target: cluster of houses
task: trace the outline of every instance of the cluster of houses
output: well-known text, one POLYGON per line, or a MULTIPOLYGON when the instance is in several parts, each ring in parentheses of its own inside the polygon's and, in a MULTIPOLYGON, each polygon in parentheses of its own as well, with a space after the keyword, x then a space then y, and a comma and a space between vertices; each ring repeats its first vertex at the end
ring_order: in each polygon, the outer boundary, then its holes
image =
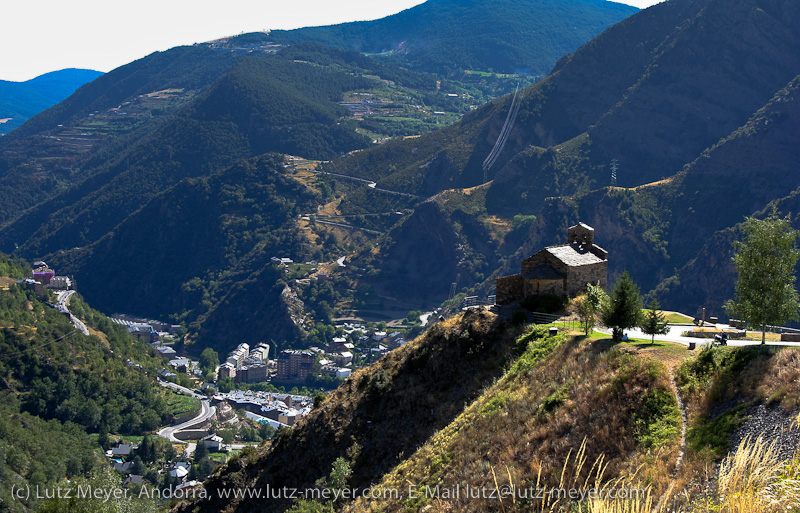
POLYGON ((180 326, 166 322, 150 319, 135 317, 123 314, 115 314, 111 316, 112 321, 126 327, 131 335, 143 342, 152 344, 157 348, 170 345, 175 337, 180 326))
POLYGON ((248 343, 242 343, 228 355, 227 360, 219 367, 219 378, 230 378, 239 383, 255 383, 267 381, 269 377, 269 345, 265 343, 259 343, 252 351, 248 343))
MULTIPOLYGON (((123 486, 144 484, 145 480, 144 476, 130 473, 133 471, 134 464, 131 458, 138 446, 134 444, 121 443, 105 452, 109 460, 112 468, 122 473, 125 477, 123 482, 123 486)), ((200 483, 196 481, 186 481, 186 477, 190 474, 191 463, 184 461, 172 463, 166 471, 169 476, 178 480, 181 484, 176 487, 176 491, 186 487, 193 487, 200 483)), ((210 435, 199 441, 212 450, 220 450, 220 443, 222 439, 215 435, 210 435)))
POLYGON ((71 278, 64 276, 56 276, 55 271, 51 268, 43 261, 38 261, 33 263, 31 274, 31 278, 20 280, 16 283, 29 287, 37 294, 43 294, 44 289, 61 290, 72 290, 73 284, 71 278))
POLYGON ((270 393, 266 392, 233 390, 228 393, 216 393, 213 399, 227 403, 245 411, 246 417, 256 422, 267 423, 276 428, 291 426, 311 411, 313 403, 310 397, 298 395, 270 393))
POLYGON ((175 378, 177 371, 198 376, 202 375, 198 361, 183 357, 178 357, 176 350, 172 347, 177 339, 177 333, 180 326, 167 322, 121 314, 113 314, 110 319, 117 324, 124 326, 132 336, 142 342, 150 344, 163 357, 170 361, 166 368, 158 370, 157 374, 163 379, 175 378))
POLYGON ((284 382, 292 382, 303 383, 309 375, 318 370, 323 375, 341 378, 348 377, 354 368, 355 353, 360 352, 368 352, 374 357, 379 357, 391 350, 398 348, 406 343, 400 332, 387 333, 383 331, 376 331, 370 335, 360 336, 359 344, 363 349, 357 348, 344 337, 336 337, 325 347, 312 347, 306 350, 286 349, 277 354, 274 360, 269 360, 269 344, 261 343, 251 350, 247 343, 240 344, 227 357, 226 361, 219 367, 218 379, 229 378, 238 383, 255 383, 273 380, 284 382))

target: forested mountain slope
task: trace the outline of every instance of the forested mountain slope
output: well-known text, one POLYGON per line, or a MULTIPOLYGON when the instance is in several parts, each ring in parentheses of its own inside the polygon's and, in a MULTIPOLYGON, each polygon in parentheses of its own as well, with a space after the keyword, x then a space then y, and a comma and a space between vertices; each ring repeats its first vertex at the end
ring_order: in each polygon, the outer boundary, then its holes
POLYGON ((102 75, 102 72, 80 69, 65 69, 44 74, 24 82, 0 81, 0 120, 8 120, 0 123, 0 135, 4 135, 13 130, 38 113, 60 102, 72 94, 78 88, 102 75))
MULTIPOLYGON (((490 70, 505 73, 523 70, 536 75, 546 75, 557 60, 615 23, 636 12, 637 8, 622 4, 598 0, 574 0, 562 1, 544 0, 528 1, 500 0, 480 1, 430 0, 425 3, 380 20, 348 23, 333 26, 304 28, 288 31, 271 31, 267 37, 277 42, 317 41, 330 46, 374 54, 416 69, 440 73, 454 72, 467 69, 490 70)), ((255 38, 258 34, 248 34, 247 38, 255 38)))
POLYGON ((163 393, 153 378, 163 362, 155 350, 132 338, 124 328, 88 306, 77 296, 73 296, 69 309, 89 327, 91 335, 86 336, 73 326, 69 318, 46 303, 54 301, 51 290, 40 296, 16 281, 30 276, 30 268, 23 262, 0 254, 0 413, 0 507, 5 511, 27 511, 40 504, 44 493, 12 496, 11 489, 29 487, 51 488, 108 466, 101 444, 109 445, 109 436, 138 435, 155 430, 172 420, 163 393))
MULTIPOLYGON (((500 273, 515 273, 520 259, 544 246, 562 242, 566 227, 581 220, 595 226, 598 243, 610 251, 611 277, 628 268, 647 291, 695 257, 711 233, 731 226, 797 187, 796 146, 791 143, 796 115, 793 80, 800 70, 800 18, 785 0, 670 0, 633 15, 559 62, 552 74, 513 97, 498 99, 447 129, 410 141, 399 141, 333 161, 326 167, 341 173, 375 177, 380 186, 434 197, 389 233, 378 253, 363 254, 363 262, 384 271, 375 282, 408 294, 444 296, 452 282, 469 287, 502 266, 500 273), (443 245, 458 249, 452 257, 427 259, 427 265, 397 281, 396 272, 417 249, 443 245), (528 215, 528 236, 523 248, 504 243, 505 234, 514 232, 523 218, 528 215), (512 127, 504 131, 512 104, 519 108, 512 127), (485 171, 482 166, 489 156, 496 156, 495 164, 485 171), (612 189, 611 161, 617 161, 616 181, 612 189)), ((673 308, 695 309, 696 303, 674 297, 673 308)))

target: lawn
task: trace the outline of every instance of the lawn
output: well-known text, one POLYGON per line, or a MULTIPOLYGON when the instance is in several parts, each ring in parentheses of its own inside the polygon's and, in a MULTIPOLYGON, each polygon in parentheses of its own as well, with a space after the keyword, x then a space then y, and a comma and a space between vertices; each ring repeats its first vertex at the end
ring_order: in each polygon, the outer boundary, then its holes
MULTIPOLYGON (((665 362, 678 361, 693 355, 693 351, 688 350, 687 346, 676 342, 662 341, 657 340, 653 343, 648 339, 635 338, 624 342, 620 342, 617 344, 620 348, 627 347, 650 353, 654 353, 658 359, 665 362)), ((597 340, 609 340, 612 338, 608 335, 597 331, 592 331, 591 338, 597 340)))
POLYGON ((680 313, 674 312, 667 313, 663 312, 661 313, 665 313, 665 318, 667 322, 672 323, 693 323, 693 318, 680 313))

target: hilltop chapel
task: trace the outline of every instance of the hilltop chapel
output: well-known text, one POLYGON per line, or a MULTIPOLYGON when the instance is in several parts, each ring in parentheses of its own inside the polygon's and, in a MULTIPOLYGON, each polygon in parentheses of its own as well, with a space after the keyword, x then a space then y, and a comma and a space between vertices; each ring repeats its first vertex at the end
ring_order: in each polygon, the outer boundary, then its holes
POLYGON ((605 289, 607 285, 608 252, 594 243, 594 229, 583 222, 568 228, 568 243, 547 247, 521 262, 521 273, 496 279, 496 304, 507 304, 530 296, 545 295, 554 295, 562 297, 574 297, 584 292, 588 284, 598 284, 605 289))

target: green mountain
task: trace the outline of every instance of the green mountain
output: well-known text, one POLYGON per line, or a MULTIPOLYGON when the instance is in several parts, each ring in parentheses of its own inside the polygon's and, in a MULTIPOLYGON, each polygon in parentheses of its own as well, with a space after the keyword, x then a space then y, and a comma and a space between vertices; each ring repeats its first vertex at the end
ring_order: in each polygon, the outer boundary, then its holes
POLYGON ((0 504, 3 510, 16 512, 29 511, 41 504, 44 494, 12 495, 12 490, 26 487, 55 488, 66 481, 109 467, 104 452, 111 436, 117 439, 122 435, 137 436, 153 431, 173 420, 163 391, 155 383, 156 370, 164 364, 155 350, 132 338, 126 329, 89 307, 78 295, 71 297, 69 309, 88 326, 91 335, 85 336, 60 312, 48 304, 56 302, 51 291, 38 295, 18 281, 30 276, 30 267, 23 262, 0 254, 0 413, 0 504))
MULTIPOLYGON (((316 41, 332 47, 356 50, 365 53, 376 54, 414 69, 445 74, 466 70, 492 70, 506 74, 521 70, 540 76, 548 73, 558 58, 574 50, 607 28, 636 12, 636 7, 600 0, 536 1, 502 0, 481 1, 475 0, 431 0, 395 15, 373 21, 347 23, 333 26, 304 28, 288 31, 272 31, 264 37, 280 43, 294 43, 302 41, 316 41)), ((249 34, 244 37, 250 40, 259 38, 258 34, 249 34)))
MULTIPOLYGON (((793 144, 793 81, 800 68, 797 16, 783 0, 671 0, 631 16, 559 61, 551 74, 531 86, 475 109, 447 128, 370 147, 374 118, 349 110, 364 95, 386 95, 385 109, 411 106, 402 96, 449 102, 435 76, 411 72, 359 54, 308 43, 282 48, 247 38, 173 50, 133 64, 129 88, 111 99, 112 86, 102 100, 71 100, 36 117, 0 145, 8 201, 0 241, 4 248, 49 258, 91 285, 86 297, 108 309, 173 316, 191 327, 193 339, 227 348, 240 333, 256 334, 247 306, 252 303, 271 320, 277 338, 298 337, 305 322, 358 311, 402 313, 445 300, 454 282, 458 292, 490 293, 494 276, 516 272, 520 259, 543 246, 562 241, 566 226, 582 220, 597 228, 597 241, 611 252, 611 279, 627 268, 647 292, 691 262, 713 235, 792 192, 793 144), (296 280, 314 273, 303 266, 280 270, 267 259, 287 255, 298 261, 332 261, 347 255, 352 265, 335 268, 334 280, 324 285, 296 280), (153 78, 139 69, 161 69, 151 58, 174 62, 181 82, 153 78), (733 204, 717 217, 708 210, 717 197, 705 195, 718 180, 733 204), (290 160, 259 156, 269 151, 323 160, 300 172, 290 160), (724 160, 725 180, 702 170, 709 155, 735 155, 724 160), (92 139, 92 150, 54 159, 49 152, 92 139), (67 132, 36 132, 37 123, 59 122, 67 132), (100 271, 136 254, 111 278, 100 271), (235 182, 248 183, 254 192, 263 181, 267 196, 250 194, 235 182), (200 80, 196 70, 221 70, 216 79, 200 80), (774 148, 769 160, 754 160, 757 148, 774 148), (610 188, 612 160, 617 162, 616 185, 610 188), (34 141, 38 159, 21 149, 34 141), (761 177, 768 172, 782 182, 778 187, 761 177), (745 172, 766 162, 773 171, 745 172), (744 137, 765 122, 766 133, 744 137), (223 205, 216 203, 230 191, 238 191, 223 205), (136 294, 116 293, 131 283, 136 294), (261 278, 268 294, 256 293, 261 278), (736 153, 758 138, 748 153, 736 153)), ((689 294, 676 294, 661 304, 692 311, 698 306, 689 294)), ((112 72, 89 86, 98 87, 115 78, 112 72)), ((713 294, 697 281, 701 298, 713 294)))
POLYGON ((81 86, 96 79, 104 73, 91 70, 77 69, 65 69, 44 74, 24 82, 0 81, 0 120, 8 120, 0 123, 0 137, 20 126, 27 120, 42 111, 60 102, 70 96, 81 86))
MULTIPOLYGON (((108 311, 127 311, 186 322, 196 339, 226 347, 241 335, 254 333, 253 313, 242 307, 257 296, 267 317, 275 321, 274 337, 297 338, 299 329, 297 294, 306 299, 317 320, 328 318, 344 294, 312 287, 307 291, 286 288, 268 259, 278 253, 300 260, 345 253, 368 241, 362 236, 322 229, 322 223, 299 230, 298 216, 350 193, 341 206, 380 232, 416 201, 416 197, 386 194, 379 202, 348 184, 286 176, 274 180, 283 164, 275 157, 256 157, 274 152, 325 161, 369 147, 385 138, 424 134, 452 123, 472 110, 502 84, 518 78, 478 74, 463 82, 396 66, 397 61, 366 57, 356 51, 331 49, 309 41, 294 44, 248 35, 157 53, 106 74, 0 140, 0 248, 49 259, 76 276, 88 298, 108 311), (246 183, 265 186, 264 194, 283 193, 285 197, 253 196, 234 181, 241 176, 246 183), (129 263, 111 277, 96 270, 117 264, 122 257, 129 263), (245 195, 225 205, 214 203, 230 189, 245 195), (258 297, 254 276, 268 284, 269 295, 258 297), (118 294, 119 288, 135 282, 134 294, 118 294), (190 266, 170 268, 170 262, 191 262, 190 266), (155 253, 162 254, 156 267, 151 261, 155 253), (209 187, 213 195, 198 194, 209 187)), ((561 53, 576 46, 635 9, 610 3, 469 5, 460 10, 440 1, 424 7, 426 23, 478 28, 477 20, 498 15, 487 49, 494 57, 518 55, 518 33, 508 25, 514 11, 527 21, 537 16, 546 23, 525 29, 547 34, 547 44, 534 37, 535 43, 549 50, 523 53, 548 55, 544 73, 561 53)), ((477 42, 450 35, 448 48, 474 48, 477 42)), ((415 38, 435 38, 427 28, 415 38)))
POLYGON ((286 287, 282 271, 269 260, 276 255, 310 256, 309 244, 294 225, 294 219, 323 200, 319 192, 298 182, 284 168, 282 155, 266 155, 250 160, 242 160, 209 176, 185 179, 155 197, 97 241, 83 248, 55 254, 49 264, 74 270, 87 297, 111 311, 132 312, 153 317, 170 313, 179 314, 177 320, 187 323, 201 348, 211 344, 224 354, 244 340, 295 340, 305 327, 294 324, 288 302, 283 299, 286 287), (115 269, 111 274, 102 269, 115 269))
POLYGON ((274 338, 296 338, 297 325, 275 305, 285 289, 269 259, 276 254, 313 257, 317 253, 297 231, 292 219, 315 209, 319 200, 330 194, 330 185, 306 187, 293 178, 273 178, 284 171, 282 157, 265 157, 248 162, 240 160, 276 152, 325 159, 372 144, 342 99, 367 96, 369 109, 400 110, 400 117, 387 116, 374 131, 414 121, 413 128, 440 126, 428 106, 418 119, 401 117, 407 107, 390 101, 395 96, 455 112, 469 107, 436 90, 436 77, 391 66, 357 54, 309 43, 251 55, 249 49, 198 47, 171 50, 112 72, 91 85, 101 96, 79 94, 30 121, 3 143, 1 161, 6 165, 3 213, 12 220, 0 230, 10 252, 19 240, 24 254, 47 255, 64 270, 75 274, 92 302, 106 302, 106 311, 127 311, 159 317, 170 315, 204 334, 201 340, 225 347, 244 335, 258 334, 262 320, 275 318, 274 338), (135 264, 126 266, 111 280, 97 268, 116 265, 121 255, 136 256, 135 264), (177 73, 154 77, 151 71, 160 68, 164 59, 177 73), (127 283, 142 283, 131 296, 117 294, 127 283), (155 251, 164 264, 155 274, 152 259, 155 251), (267 283, 271 293, 263 297, 255 283, 267 283), (56 128, 36 133, 38 126, 59 122, 56 128), (263 310, 253 311, 242 306, 255 304, 263 300, 263 310), (228 203, 217 203, 228 194, 235 194, 228 203), (192 265, 172 267, 170 263, 184 261, 192 265), (215 194, 197 194, 210 186, 215 194))
MULTIPOLYGON (((774 201, 789 195, 798 185, 796 169, 797 145, 792 142, 797 117, 794 80, 800 70, 798 29, 800 21, 785 1, 675 0, 651 7, 619 23, 557 64, 552 74, 517 94, 493 101, 452 126, 414 140, 394 142, 330 162, 325 169, 375 180, 380 187, 431 197, 389 232, 376 251, 365 252, 357 261, 379 270, 370 284, 383 291, 392 291, 404 298, 445 297, 452 283, 469 288, 489 276, 517 273, 519 260, 542 247, 562 241, 566 227, 581 220, 595 227, 598 242, 609 251, 611 280, 627 268, 645 290, 651 290, 695 258, 714 233, 732 226, 774 201), (611 162, 617 161, 616 184, 611 188, 611 162), (437 248, 435 259, 420 248, 437 248), (522 249, 519 229, 527 230, 522 249), (504 130, 506 119, 515 119, 509 130, 504 130)), ((674 293, 661 304, 694 312, 699 300, 717 305, 726 299, 702 284, 705 277, 684 273, 681 282, 698 289, 697 294, 674 293)), ((730 290, 731 275, 714 272, 707 281, 722 280, 730 290)), ((489 281, 474 290, 487 293, 493 288, 489 281)))
MULTIPOLYGON (((176 505, 174 512, 390 511, 549 512, 586 508, 590 511, 613 511, 618 507, 649 512, 658 502, 675 511, 704 512, 712 499, 715 505, 761 494, 766 484, 733 494, 702 470, 715 464, 746 435, 767 437, 777 423, 789 429, 800 388, 793 380, 798 352, 795 348, 736 348, 729 351, 706 350, 695 356, 681 346, 643 343, 615 344, 607 337, 577 335, 562 325, 554 335, 544 327, 516 325, 484 311, 472 310, 433 325, 426 333, 372 365, 353 374, 297 425, 280 433, 272 443, 242 453, 203 483, 206 493, 176 505), (625 489, 629 495, 611 498, 606 495, 625 489)), ((770 499, 789 504, 797 490, 791 457, 798 443, 788 437, 777 443, 790 459, 783 462, 753 455, 752 468, 786 468, 786 472, 775 472, 770 499)))
MULTIPOLYGON (((19 216, 3 232, 4 246, 25 240, 24 250, 42 254, 91 242, 101 237, 150 198, 185 177, 202 176, 228 166, 238 159, 273 151, 322 159, 370 145, 370 139, 355 131, 356 126, 347 109, 337 104, 345 92, 382 86, 373 76, 387 67, 355 54, 308 45, 299 45, 275 54, 247 56, 234 64, 230 54, 201 48, 174 49, 174 64, 183 74, 159 81, 142 70, 146 84, 135 83, 129 90, 110 99, 92 97, 89 107, 82 107, 83 102, 75 97, 31 120, 30 125, 67 121, 61 126, 23 138, 28 125, 17 131, 22 134, 0 148, 6 169, 1 178, 5 185, 4 219, 19 216), (228 68, 211 83, 200 81, 198 70, 210 67, 216 72, 228 68)), ((395 81, 427 79, 421 75, 387 70, 395 81)), ((127 70, 122 68, 103 77, 110 81, 127 70)), ((160 66, 148 61, 137 65, 144 68, 160 66)), ((427 77, 430 89, 436 87, 434 77, 427 77)), ((127 72, 118 78, 127 85, 127 72)))

